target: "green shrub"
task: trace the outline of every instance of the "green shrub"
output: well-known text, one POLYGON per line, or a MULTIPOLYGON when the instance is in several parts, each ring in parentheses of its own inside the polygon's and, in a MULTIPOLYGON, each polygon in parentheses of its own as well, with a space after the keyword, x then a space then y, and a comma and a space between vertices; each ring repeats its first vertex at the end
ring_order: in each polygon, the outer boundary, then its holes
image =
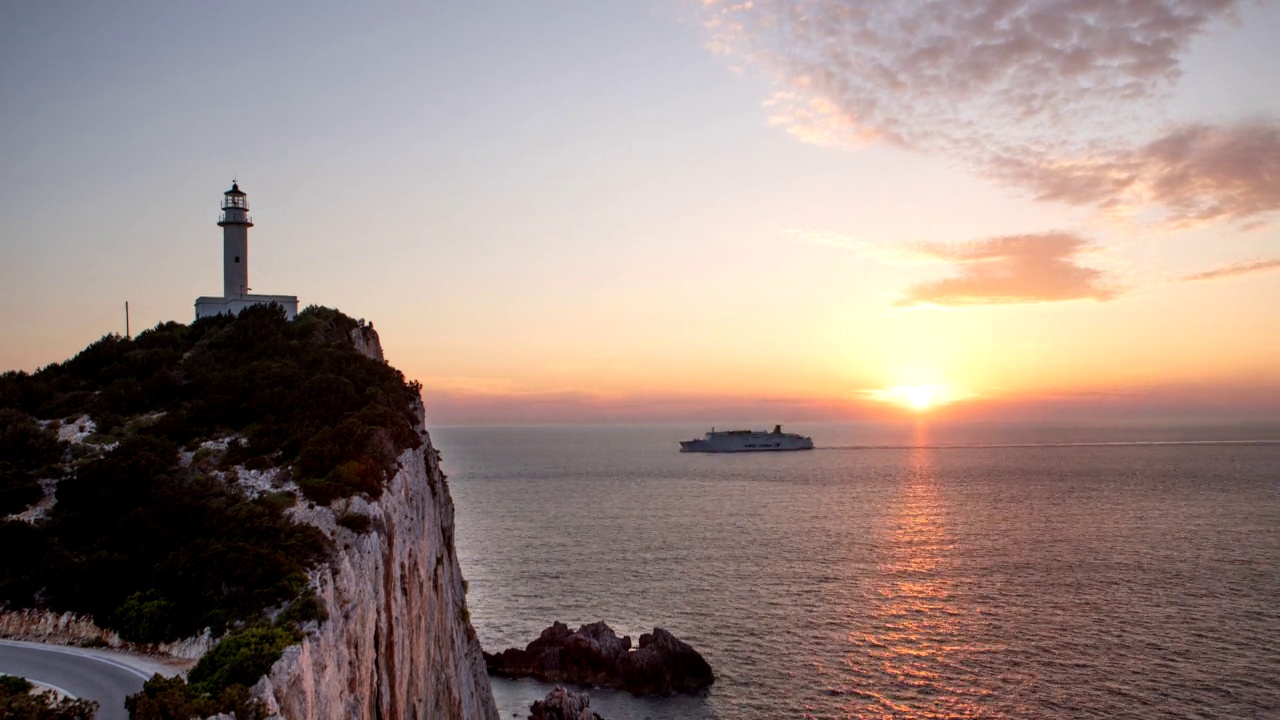
POLYGON ((295 506, 297 502, 296 496, 291 492, 272 492, 260 496, 260 501, 268 508, 277 513, 281 512, 295 506))
POLYGON ((157 596, 154 591, 135 593, 127 598, 112 614, 110 624, 122 637, 136 642, 151 643, 158 643, 176 636, 174 621, 176 614, 176 606, 171 602, 157 596))
POLYGON ((216 705, 207 695, 194 692, 181 677, 167 678, 155 673, 152 678, 146 681, 141 692, 128 697, 124 703, 132 720, 187 720, 213 715, 218 712, 216 705))
POLYGON ((40 476, 59 476, 62 470, 56 465, 63 456, 65 444, 58 441, 55 432, 43 429, 33 417, 16 408, 1 408, 0 413, 0 516, 20 511, 39 500, 43 493, 38 481, 40 476))
POLYGON ((360 513, 350 512, 345 512, 337 518, 337 523, 341 526, 351 530, 359 535, 365 534, 370 529, 372 522, 369 516, 360 513))
POLYGON ((60 700, 55 699, 54 693, 47 691, 31 695, 33 685, 24 678, 0 674, 0 718, 7 720, 92 720, 99 704, 88 700, 64 698, 60 700))
POLYGON ((327 505, 340 498, 349 496, 348 490, 339 484, 328 479, 317 479, 306 477, 300 477, 297 481, 299 489, 308 500, 320 505, 327 505))
POLYGON ((297 628, 310 621, 323 622, 328 619, 328 613, 322 601, 315 595, 314 590, 308 588, 305 592, 292 602, 276 619, 276 626, 284 629, 297 628))
POLYGON ((68 565, 65 554, 42 529, 21 521, 0 521, 0 598, 17 607, 30 607, 36 604, 36 599, 45 594, 48 587, 68 565))
POLYGON ((285 648, 297 642, 299 638, 294 631, 276 627, 255 627, 234 632, 219 642, 214 648, 204 655, 188 674, 188 681, 201 692, 214 696, 234 683, 251 687, 280 658, 285 648))
POLYGON ((145 682, 142 692, 128 697, 124 703, 133 720, 186 720, 222 713, 231 713, 239 720, 260 720, 267 716, 266 706, 260 701, 253 699, 247 686, 239 684, 233 684, 221 689, 216 695, 211 695, 187 683, 180 677, 166 678, 157 674, 145 682))

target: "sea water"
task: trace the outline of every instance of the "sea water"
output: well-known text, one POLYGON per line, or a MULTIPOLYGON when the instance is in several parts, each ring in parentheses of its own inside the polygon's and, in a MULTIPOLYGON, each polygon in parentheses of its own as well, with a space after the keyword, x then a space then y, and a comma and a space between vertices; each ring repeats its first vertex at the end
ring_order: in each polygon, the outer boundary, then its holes
MULTIPOLYGON (((592 707, 609 720, 652 718, 1280 718, 1280 446, 1267 429, 980 429, 935 431, 921 425, 896 434, 872 426, 814 425, 784 428, 812 435, 820 449, 796 453, 715 455, 680 454, 677 443, 709 428, 659 425, 434 429, 456 506, 456 540, 473 624, 486 651, 525 646, 555 619, 574 626, 602 619, 633 639, 659 625, 697 648, 715 669, 717 682, 702 695, 643 699, 592 688, 592 707)), ((493 678, 502 717, 522 717, 550 685, 493 678)))

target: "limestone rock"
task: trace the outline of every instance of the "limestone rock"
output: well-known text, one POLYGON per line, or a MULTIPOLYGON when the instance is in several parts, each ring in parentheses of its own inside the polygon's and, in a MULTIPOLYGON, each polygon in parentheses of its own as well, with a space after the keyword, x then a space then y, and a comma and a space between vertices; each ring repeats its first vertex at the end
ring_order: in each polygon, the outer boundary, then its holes
POLYGON ((661 628, 641 636, 638 648, 632 652, 630 636, 619 638, 607 624, 599 622, 581 626, 577 632, 571 632, 566 625, 557 621, 524 649, 510 648, 496 654, 483 654, 490 673, 506 677, 531 677, 547 682, 563 682, 591 686, 609 686, 639 695, 669 695, 675 692, 693 693, 714 683, 714 675, 710 666, 696 650, 661 628))
POLYGON ((467 618, 462 577, 454 547, 454 515, 451 497, 429 437, 422 431, 424 447, 400 454, 400 469, 378 500, 359 507, 375 530, 358 534, 338 523, 335 513, 343 509, 301 504, 290 511, 298 521, 313 524, 330 537, 337 549, 334 558, 312 571, 312 585, 328 610, 329 619, 285 653, 253 690, 274 717, 302 720, 338 718, 395 720, 422 718, 497 720, 498 716, 477 637, 467 618))
POLYGON ((385 358, 378 334, 373 328, 372 322, 367 324, 361 319, 358 326, 351 331, 350 338, 355 348, 365 356, 385 363, 385 358))
POLYGON ((536 701, 531 705, 529 720, 603 720, 600 715, 589 709, 589 698, 587 694, 567 690, 561 686, 557 686, 542 700, 536 701))

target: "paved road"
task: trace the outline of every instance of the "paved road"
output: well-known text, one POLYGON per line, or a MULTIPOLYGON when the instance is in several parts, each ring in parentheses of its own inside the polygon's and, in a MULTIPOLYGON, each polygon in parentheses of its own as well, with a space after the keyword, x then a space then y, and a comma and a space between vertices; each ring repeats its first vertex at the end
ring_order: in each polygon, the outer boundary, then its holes
POLYGON ((4 640, 0 640, 0 673, 22 676, 34 681, 57 688, 75 697, 94 700, 99 703, 97 720, 127 720, 128 715, 124 707, 125 696, 141 691, 145 679, 151 678, 151 673, 110 656, 106 653, 67 647, 4 640))

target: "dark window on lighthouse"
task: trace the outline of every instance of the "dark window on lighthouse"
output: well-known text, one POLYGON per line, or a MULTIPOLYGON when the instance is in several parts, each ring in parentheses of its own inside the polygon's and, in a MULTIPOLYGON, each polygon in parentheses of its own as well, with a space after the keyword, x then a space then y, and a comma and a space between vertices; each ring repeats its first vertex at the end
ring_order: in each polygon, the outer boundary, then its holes
POLYGON ((235 256, 235 263, 239 263, 240 262, 240 258, 239 256, 235 256))

